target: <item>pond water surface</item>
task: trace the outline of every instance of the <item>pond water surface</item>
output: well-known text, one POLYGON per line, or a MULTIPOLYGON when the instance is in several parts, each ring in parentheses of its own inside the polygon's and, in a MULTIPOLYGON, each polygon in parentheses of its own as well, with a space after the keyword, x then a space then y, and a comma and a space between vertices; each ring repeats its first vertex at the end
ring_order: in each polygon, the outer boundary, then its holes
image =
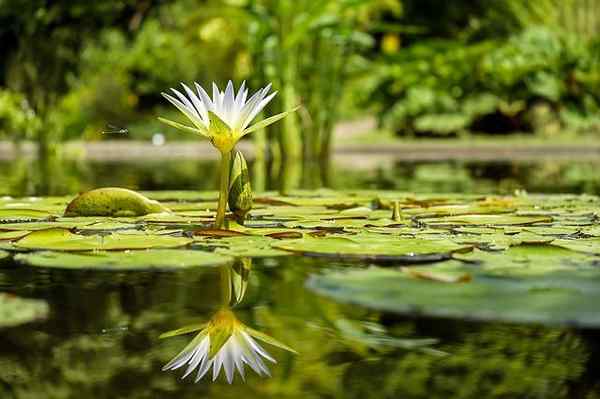
MULTIPOLYGON (((304 286, 308 276, 325 270, 369 267, 363 264, 295 257, 255 259, 247 277, 245 293, 231 309, 239 320, 297 350, 297 355, 263 344, 278 364, 268 364, 273 377, 262 378, 247 368, 245 384, 237 375, 230 386, 222 373, 214 384, 208 376, 194 385, 193 376, 180 380, 184 370, 162 371, 162 367, 190 341, 194 334, 159 340, 160 333, 208 319, 223 306, 223 272, 218 268, 202 268, 173 272, 103 272, 46 270, 8 265, 0 269, 0 290, 21 296, 45 299, 50 305, 49 319, 0 331, 0 398, 242 398, 600 398, 600 377, 597 371, 600 349, 598 331, 556 326, 525 325, 400 316, 335 302, 312 293, 304 286)), ((396 163, 390 166, 360 170, 340 166, 330 184, 335 188, 389 188, 419 192, 510 193, 517 190, 600 194, 600 181, 593 171, 597 165, 590 162, 561 164, 533 162, 472 162, 396 163)), ((213 189, 215 180, 210 162, 183 161, 148 164, 117 163, 73 164, 54 180, 59 191, 73 192, 99 186, 121 186, 145 190, 170 189, 213 189)), ((3 185, 6 194, 26 193, 35 188, 23 186, 13 174, 12 180, 3 185)), ((267 179, 265 186, 272 189, 277 183, 277 179, 267 179)), ((23 165, 23 174, 35 173, 23 165)))

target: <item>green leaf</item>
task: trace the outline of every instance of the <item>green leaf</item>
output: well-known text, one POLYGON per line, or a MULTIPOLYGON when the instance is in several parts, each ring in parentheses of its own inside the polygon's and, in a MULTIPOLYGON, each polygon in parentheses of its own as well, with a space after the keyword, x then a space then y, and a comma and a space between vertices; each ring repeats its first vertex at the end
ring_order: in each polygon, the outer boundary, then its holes
POLYGON ((169 338, 170 337, 182 335, 201 330, 205 328, 208 324, 209 323, 198 323, 186 326, 185 326, 175 330, 169 331, 164 333, 159 336, 159 339, 169 338))
POLYGON ((448 259, 453 252, 470 250, 471 246, 467 245, 460 245, 447 240, 432 240, 404 238, 397 237, 392 239, 384 236, 364 235, 350 238, 340 237, 310 238, 278 242, 271 245, 275 248, 307 256, 325 256, 346 259, 380 261, 419 262, 427 262, 448 259))
POLYGON ((190 127, 168 119, 162 117, 158 117, 158 120, 168 125, 177 129, 206 137, 210 138, 210 135, 206 129, 201 129, 190 127))
POLYGON ((66 269, 126 270, 174 270, 198 267, 219 266, 232 263, 234 258, 220 254, 202 251, 182 250, 160 249, 156 250, 144 250, 120 252, 105 252, 71 253, 46 251, 15 255, 15 260, 30 266, 66 269))
POLYGON ((193 241, 183 237, 163 236, 155 234, 133 234, 115 233, 107 235, 82 235, 76 234, 64 229, 57 228, 53 229, 35 231, 18 240, 14 245, 19 248, 52 250, 59 251, 78 251, 111 250, 143 249, 152 248, 173 248, 185 246, 193 241))
POLYGON ((208 358, 211 359, 216 355, 225 344, 232 334, 232 328, 218 328, 211 331, 209 335, 210 337, 210 348, 208 358))
POLYGON ((279 348, 290 352, 295 354, 299 353, 297 351, 275 339, 266 334, 246 326, 245 329, 247 333, 256 338, 264 342, 279 348))
POLYGON ((209 119, 210 123, 209 130, 212 136, 227 135, 231 135, 231 129, 218 115, 211 111, 208 111, 209 119))
POLYGON ((377 268, 346 272, 331 272, 309 278, 308 287, 318 293, 344 302, 356 304, 376 309, 404 314, 466 319, 577 325, 600 327, 600 315, 597 311, 596 304, 600 297, 597 287, 600 282, 600 272, 595 265, 595 257, 582 254, 574 254, 570 251, 550 246, 536 246, 517 246, 502 252, 492 252, 477 251, 454 256, 469 263, 452 261, 411 270, 434 275, 457 276, 468 273, 471 279, 460 283, 448 283, 418 277, 408 272, 377 268))
POLYGON ((292 109, 270 117, 258 122, 247 128, 242 132, 242 136, 250 133, 264 128, 276 122, 290 114, 298 110, 301 106, 297 106, 292 109))

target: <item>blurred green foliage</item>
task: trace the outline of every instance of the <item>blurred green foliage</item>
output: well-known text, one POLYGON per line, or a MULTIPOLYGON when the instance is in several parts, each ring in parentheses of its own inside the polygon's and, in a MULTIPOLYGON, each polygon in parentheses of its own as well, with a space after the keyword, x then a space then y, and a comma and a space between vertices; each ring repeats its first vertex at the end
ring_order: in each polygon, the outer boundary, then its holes
MULTIPOLYGON (((501 2, 474 2, 486 7, 469 7, 463 3, 465 13, 463 25, 450 30, 429 32, 426 25, 422 34, 406 36, 411 45, 383 57, 373 80, 372 101, 380 106, 382 122, 388 127, 403 134, 416 135, 454 135, 467 131, 490 133, 505 133, 519 131, 533 131, 550 136, 565 128, 577 132, 600 132, 600 120, 597 115, 600 108, 599 84, 600 80, 600 13, 593 14, 600 6, 586 0, 571 0, 564 2, 552 0, 509 0, 501 2), (588 12, 593 13, 582 20, 580 15, 588 12), (572 10, 574 17, 567 18, 572 10)), ((452 16, 452 10, 445 10, 452 16)))
POLYGON ((0 90, 0 137, 18 142, 25 139, 34 137, 37 132, 41 127, 41 121, 32 108, 26 98, 22 94, 8 90, 0 90))
POLYGON ((384 125, 403 134, 445 136, 467 131, 496 132, 535 131, 549 136, 566 128, 580 133, 600 130, 600 97, 600 6, 596 0, 485 0, 442 2, 435 0, 280 0, 120 0, 110 3, 79 1, 49 3, 44 1, 3 0, 0 4, 0 40, 5 44, 0 51, 0 90, 16 97, 10 101, 2 94, 2 127, 6 138, 36 138, 44 147, 61 140, 119 138, 100 134, 108 123, 129 128, 130 138, 147 140, 156 132, 166 133, 168 139, 186 137, 159 124, 154 116, 171 112, 160 96, 160 91, 194 80, 203 83, 247 80, 254 89, 271 82, 280 93, 267 112, 279 112, 301 103, 301 111, 254 137, 260 152, 314 158, 330 152, 332 130, 337 120, 366 112, 378 112, 384 125))

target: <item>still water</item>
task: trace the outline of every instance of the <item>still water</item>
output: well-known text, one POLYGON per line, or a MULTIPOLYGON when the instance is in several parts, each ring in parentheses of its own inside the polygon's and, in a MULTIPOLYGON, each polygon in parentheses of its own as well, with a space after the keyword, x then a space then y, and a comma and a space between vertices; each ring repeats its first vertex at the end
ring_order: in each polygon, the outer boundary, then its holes
MULTIPOLYGON (((50 303, 51 312, 48 320, 0 331, 0 398, 357 398, 600 398, 600 377, 596 372, 600 351, 598 331, 546 326, 467 322, 456 320, 404 317, 335 302, 315 295, 304 287, 308 276, 326 269, 359 268, 369 266, 295 257, 254 260, 244 278, 225 277, 223 268, 204 268, 174 272, 111 273, 28 269, 11 264, 0 269, 0 290, 26 297, 43 298, 50 303), (194 374, 181 381, 186 367, 173 371, 160 370, 190 342, 195 333, 159 340, 161 333, 199 322, 205 322, 226 305, 240 322, 293 348, 297 354, 260 342, 277 363, 263 359, 273 377, 260 377, 246 365, 246 383, 236 374, 233 384, 228 384, 223 371, 213 384, 211 373, 194 385, 194 374)), ((517 189, 530 191, 600 193, 600 183, 593 163, 495 163, 483 162, 395 163, 390 166, 358 170, 340 165, 328 183, 335 188, 390 188, 420 192, 511 192, 517 189)), ((191 161, 142 164, 122 163, 71 164, 59 169, 53 180, 55 192, 73 192, 99 186, 122 186, 144 190, 171 189, 211 189, 216 181, 211 163, 191 161)), ((28 193, 36 189, 9 173, 16 165, 3 165, 3 194, 28 193)), ((31 177, 36 171, 23 165, 20 173, 31 177)), ((278 179, 265 179, 265 188, 276 187, 278 179)), ((307 186, 314 182, 300 177, 307 186)))

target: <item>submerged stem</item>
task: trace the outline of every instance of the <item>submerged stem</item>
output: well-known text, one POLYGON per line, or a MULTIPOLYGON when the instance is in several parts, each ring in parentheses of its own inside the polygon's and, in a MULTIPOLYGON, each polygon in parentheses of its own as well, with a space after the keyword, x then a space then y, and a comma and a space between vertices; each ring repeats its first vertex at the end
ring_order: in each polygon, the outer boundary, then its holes
POLYGON ((219 198, 217 212, 215 223, 215 228, 223 228, 225 218, 225 214, 227 205, 229 188, 230 167, 231 159, 231 151, 221 153, 220 178, 219 198))

